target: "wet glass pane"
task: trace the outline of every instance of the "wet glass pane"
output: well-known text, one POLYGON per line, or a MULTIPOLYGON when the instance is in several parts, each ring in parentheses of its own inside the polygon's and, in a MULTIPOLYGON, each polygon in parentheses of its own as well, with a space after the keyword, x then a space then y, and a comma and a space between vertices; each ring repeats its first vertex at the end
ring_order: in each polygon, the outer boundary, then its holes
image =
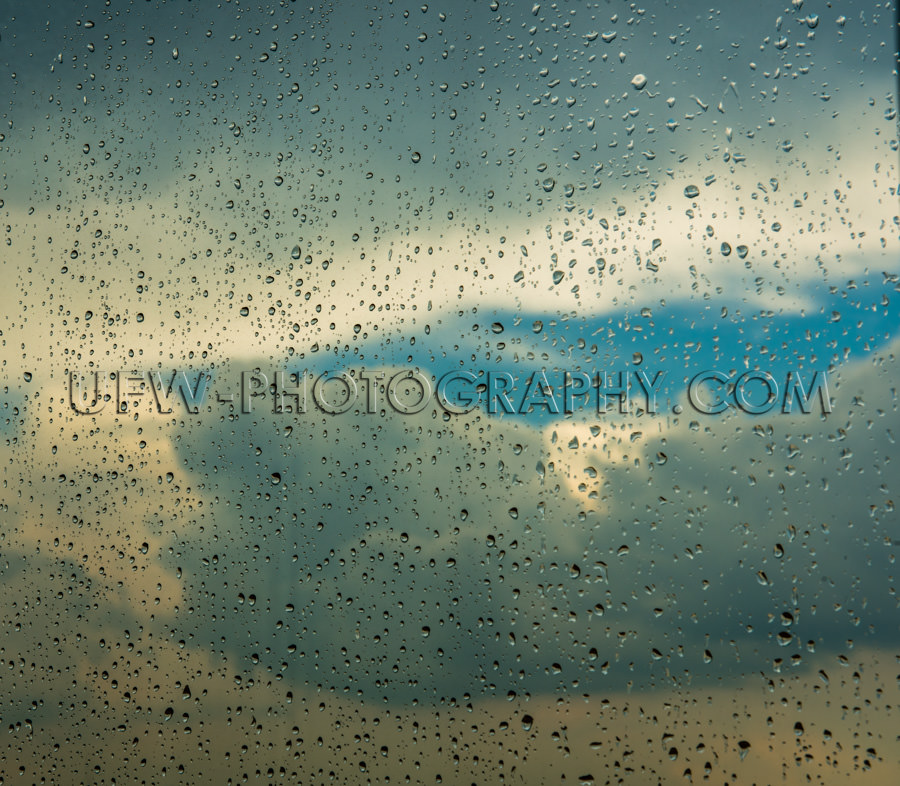
POLYGON ((897 21, 895 3, 491 2, 414 3, 80 2, 5 3, 0 28, 0 224, 3 233, 0 410, 0 721, 0 783, 37 783, 895 783, 898 761, 897 437, 898 251, 897 21))

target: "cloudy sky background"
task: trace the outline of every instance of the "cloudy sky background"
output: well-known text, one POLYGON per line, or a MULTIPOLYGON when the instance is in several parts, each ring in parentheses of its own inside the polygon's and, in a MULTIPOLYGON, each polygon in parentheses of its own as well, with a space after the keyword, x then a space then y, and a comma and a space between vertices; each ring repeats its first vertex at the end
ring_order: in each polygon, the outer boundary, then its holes
POLYGON ((4 388, 1 566, 4 575, 1 716, 11 730, 2 771, 75 782, 171 775, 180 781, 298 772, 302 781, 418 778, 421 782, 526 782, 633 774, 638 783, 709 772, 759 783, 843 774, 887 784, 900 752, 890 730, 897 703, 894 454, 897 426, 897 139, 891 7, 805 3, 721 7, 608 3, 326 6, 165 3, 129 6, 9 7, 0 36, 4 90, 0 208, 5 237, 0 348, 4 388), (241 370, 418 366, 436 375, 448 369, 630 369, 635 354, 673 380, 661 415, 494 416, 273 414, 264 406, 249 416, 209 402, 199 414, 76 415, 68 405, 69 370, 211 370, 215 380, 237 380, 241 370), (673 412, 694 369, 829 370, 833 414, 704 417, 673 412))

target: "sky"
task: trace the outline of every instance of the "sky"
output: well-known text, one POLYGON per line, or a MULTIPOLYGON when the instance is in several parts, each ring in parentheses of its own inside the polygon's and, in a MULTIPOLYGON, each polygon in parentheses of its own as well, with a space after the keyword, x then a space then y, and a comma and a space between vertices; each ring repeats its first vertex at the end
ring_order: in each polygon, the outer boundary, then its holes
POLYGON ((0 771, 32 782, 237 781, 257 776, 313 782, 662 782, 682 777, 825 783, 837 774, 887 784, 900 754, 890 720, 898 702, 893 459, 897 428, 898 270, 896 51, 894 4, 795 1, 783 4, 618 3, 150 3, 9 4, 0 29, 0 215, 3 231, 0 571, 3 575, 0 713, 9 730, 0 771), (221 391, 247 371, 415 368, 436 378, 451 370, 511 372, 521 383, 536 372, 665 371, 660 411, 446 415, 432 406, 419 413, 274 414, 268 404, 246 413, 208 398, 196 414, 154 412, 149 395, 129 413, 78 414, 69 403, 69 375, 118 371, 207 373, 221 391), (685 400, 687 380, 704 370, 827 373, 833 412, 700 415, 685 400))

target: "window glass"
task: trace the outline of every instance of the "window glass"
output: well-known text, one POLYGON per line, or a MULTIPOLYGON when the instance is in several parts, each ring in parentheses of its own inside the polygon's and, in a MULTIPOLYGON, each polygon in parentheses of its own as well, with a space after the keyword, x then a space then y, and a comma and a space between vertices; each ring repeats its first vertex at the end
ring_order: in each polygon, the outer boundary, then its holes
POLYGON ((897 775, 898 635, 896 495, 898 300, 897 16, 895 2, 674 3, 582 2, 108 2, 50 3, 6 3, 0 26, 0 223, 3 239, 0 333, 0 621, 0 781, 30 783, 833 783, 893 784, 897 775))

